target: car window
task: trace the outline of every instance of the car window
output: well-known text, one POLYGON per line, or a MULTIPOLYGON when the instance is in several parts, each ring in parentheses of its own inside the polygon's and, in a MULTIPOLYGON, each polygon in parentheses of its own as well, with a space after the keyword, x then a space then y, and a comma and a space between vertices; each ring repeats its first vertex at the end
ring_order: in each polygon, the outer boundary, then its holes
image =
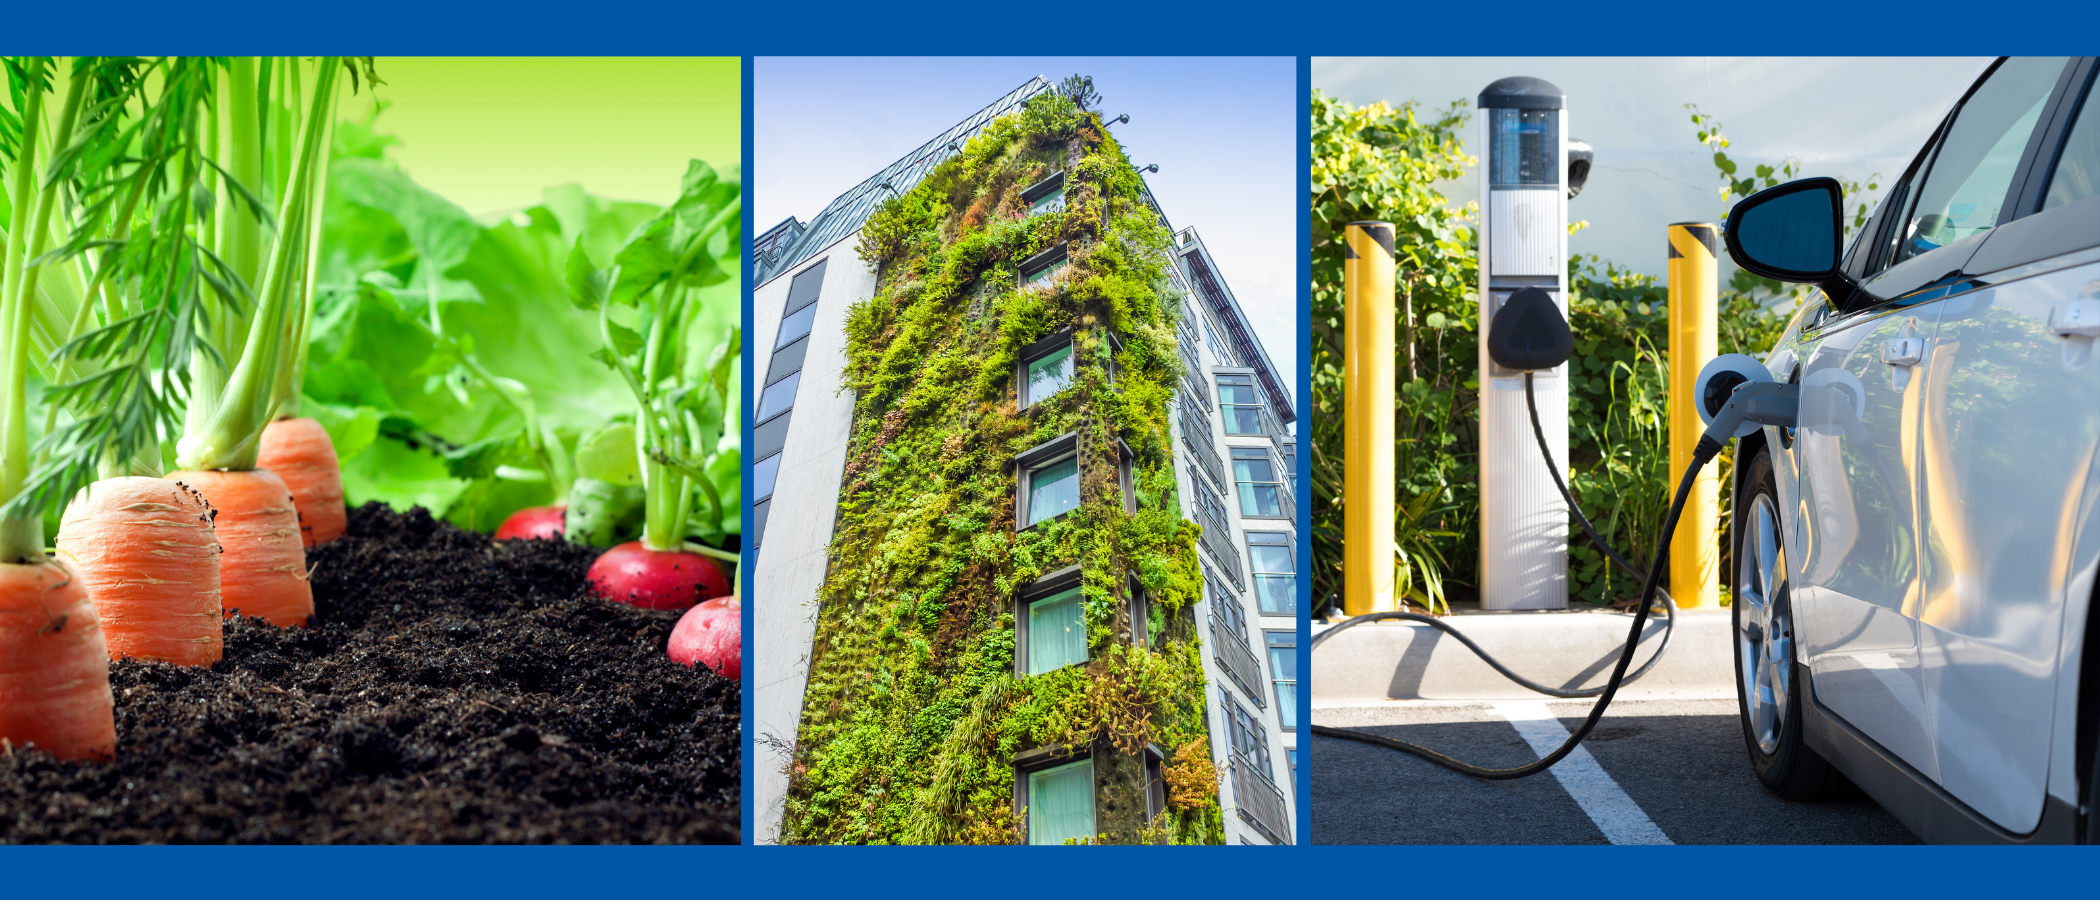
POLYGON ((2044 210, 2100 195, 2100 114, 2089 91, 2084 107, 2070 131, 2050 182, 2043 206, 2044 210))
POLYGON ((2029 140, 2067 61, 2065 57, 2007 59, 1963 104, 1936 151, 1909 214, 1898 234, 1892 265, 1998 225, 2006 195, 2029 140))

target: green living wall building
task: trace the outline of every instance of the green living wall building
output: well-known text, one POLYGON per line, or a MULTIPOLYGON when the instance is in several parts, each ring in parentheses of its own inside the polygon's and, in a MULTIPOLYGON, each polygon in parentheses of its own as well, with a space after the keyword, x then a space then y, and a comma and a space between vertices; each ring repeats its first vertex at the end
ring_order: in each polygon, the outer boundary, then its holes
POLYGON ((794 843, 1290 843, 1295 832, 1297 543, 1291 396, 1193 230, 1175 232, 1098 113, 1038 77, 849 191, 807 223, 790 218, 755 241, 754 339, 764 358, 754 421, 753 635, 760 840, 794 843))

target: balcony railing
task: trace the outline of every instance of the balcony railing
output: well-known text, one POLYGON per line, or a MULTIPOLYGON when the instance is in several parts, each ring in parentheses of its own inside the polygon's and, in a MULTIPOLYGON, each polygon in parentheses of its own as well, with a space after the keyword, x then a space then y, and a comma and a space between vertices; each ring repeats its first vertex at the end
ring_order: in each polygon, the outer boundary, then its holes
POLYGON ((1230 527, 1215 496, 1195 478, 1192 470, 1190 489, 1197 523, 1203 527, 1198 541, 1218 564, 1236 589, 1244 590, 1245 586, 1240 556, 1233 544, 1230 527))
POLYGON ((1288 817, 1282 792, 1248 760, 1234 751, 1230 765, 1234 788, 1235 805, 1240 817, 1274 844, 1288 844, 1288 817))
POLYGON ((1215 659, 1228 676, 1257 707, 1265 708, 1265 696, 1258 686, 1261 682, 1259 663, 1243 637, 1230 630, 1219 617, 1213 614, 1210 618, 1210 635, 1215 659))
POLYGON ((1184 444, 1189 448, 1194 459, 1200 464, 1215 486, 1222 492, 1226 484, 1224 465, 1214 446, 1208 417, 1196 414, 1191 406, 1185 402, 1180 405, 1180 422, 1184 444))

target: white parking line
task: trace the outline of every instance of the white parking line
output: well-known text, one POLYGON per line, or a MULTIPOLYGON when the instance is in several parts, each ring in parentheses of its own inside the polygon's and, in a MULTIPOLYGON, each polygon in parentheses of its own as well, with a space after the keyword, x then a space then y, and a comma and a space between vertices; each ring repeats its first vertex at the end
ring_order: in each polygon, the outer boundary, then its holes
MULTIPOLYGON (((1612 844, 1668 845, 1673 843, 1601 767, 1585 747, 1578 746, 1551 770, 1562 786, 1600 829, 1612 844)), ((1570 733, 1542 701, 1495 701, 1493 706, 1540 756, 1550 753, 1566 742, 1570 733)))

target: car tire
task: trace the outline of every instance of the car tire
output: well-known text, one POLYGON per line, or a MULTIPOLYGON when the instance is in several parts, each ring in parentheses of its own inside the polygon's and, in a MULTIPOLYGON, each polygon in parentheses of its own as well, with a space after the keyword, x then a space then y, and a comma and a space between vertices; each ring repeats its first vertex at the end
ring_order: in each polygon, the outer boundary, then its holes
POLYGON ((1805 669, 1794 666, 1792 617, 1778 495, 1770 451, 1761 445, 1744 465, 1729 534, 1733 549, 1731 617, 1740 722, 1757 779, 1769 790, 1790 801, 1818 801, 1856 797, 1859 793, 1846 776, 1806 744, 1804 736, 1803 696, 1809 692, 1805 669))

